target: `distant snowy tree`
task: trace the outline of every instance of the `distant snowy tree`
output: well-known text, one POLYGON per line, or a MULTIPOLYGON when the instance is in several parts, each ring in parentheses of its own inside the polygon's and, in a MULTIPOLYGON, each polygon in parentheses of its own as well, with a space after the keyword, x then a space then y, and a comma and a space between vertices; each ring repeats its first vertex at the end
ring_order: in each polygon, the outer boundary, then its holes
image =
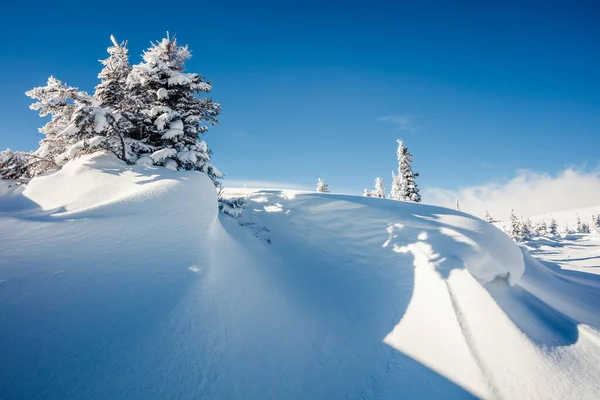
POLYGON ((456 198, 455 204, 455 208, 456 210, 460 210, 459 200, 457 199, 456 198))
POLYGON ((547 232, 551 235, 554 236, 558 235, 558 226, 557 221, 553 218, 551 218, 551 220, 548 226, 547 232))
POLYGON ((581 231, 580 233, 588 234, 591 233, 590 230, 590 225, 588 223, 584 222, 582 222, 581 227, 581 231))
POLYGON ((485 211, 484 220, 489 223, 493 223, 498 222, 492 217, 491 216, 487 210, 485 211))
POLYGON ((364 189, 363 196, 368 197, 374 197, 371 191, 367 189, 364 189))
POLYGON ((408 150, 401 140, 397 140, 398 144, 397 155, 399 164, 398 175, 396 178, 400 187, 399 200, 414 202, 421 202, 421 197, 418 187, 415 181, 415 179, 420 175, 412 170, 412 155, 408 150))
POLYGON ((384 198, 385 198, 386 192, 383 182, 383 178, 377 177, 375 183, 375 188, 373 192, 372 193, 373 197, 384 198))
POLYGON ((547 234, 548 232, 548 227, 545 221, 543 220, 536 224, 535 229, 538 235, 542 236, 547 234))
POLYGON ((582 223, 580 218, 578 214, 576 212, 576 223, 575 232, 578 233, 582 233, 582 223))
POLYGON ((401 200, 401 195, 402 185, 399 177, 392 170, 392 183, 390 193, 390 198, 394 200, 401 200))
POLYGON ((318 178, 318 180, 316 190, 318 192, 324 193, 328 193, 329 191, 328 184, 324 182, 321 178, 318 178))
POLYGON ((174 38, 167 37, 151 46, 143 55, 143 62, 134 66, 127 80, 127 84, 136 105, 135 111, 145 117, 143 124, 138 127, 140 140, 144 139, 146 144, 158 149, 152 152, 141 152, 137 163, 159 165, 172 169, 205 171, 217 186, 222 175, 210 162, 211 152, 205 142, 199 138, 208 131, 208 125, 217 125, 221 107, 210 98, 199 95, 211 91, 212 85, 200 75, 193 73, 185 73, 185 64, 192 56, 187 46, 179 46, 174 38))
POLYGON ((521 226, 521 222, 515 213, 512 209, 509 215, 509 224, 507 234, 510 238, 516 240, 520 240, 521 234, 522 233, 521 226))
POLYGON ((524 218, 522 215, 521 218, 519 222, 519 232, 518 236, 520 240, 531 240, 532 237, 534 232, 531 222, 528 218, 524 218))
POLYGON ((592 215, 591 229, 595 230, 598 233, 600 233, 600 215, 598 214, 594 215, 592 215))

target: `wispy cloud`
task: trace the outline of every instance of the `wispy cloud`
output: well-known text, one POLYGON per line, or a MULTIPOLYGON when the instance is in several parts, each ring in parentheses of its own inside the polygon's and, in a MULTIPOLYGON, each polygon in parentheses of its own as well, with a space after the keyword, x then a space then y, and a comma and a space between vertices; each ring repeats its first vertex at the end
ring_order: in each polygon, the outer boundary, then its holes
POLYGON ((454 191, 436 188, 423 189, 424 202, 447 207, 454 207, 457 198, 462 210, 477 216, 482 217, 487 209, 494 218, 505 219, 512 208, 519 214, 530 216, 562 211, 591 207, 600 205, 600 174, 596 172, 583 172, 572 168, 568 168, 556 176, 537 173, 526 170, 521 171, 511 180, 501 183, 490 183, 485 185, 470 187, 454 191))
POLYGON ((414 117, 407 114, 401 115, 389 115, 378 118, 377 121, 381 121, 390 123, 394 125, 398 130, 411 132, 415 130, 414 121, 414 117))
POLYGON ((242 188, 246 185, 250 189, 285 189, 308 190, 313 190, 316 188, 314 187, 295 183, 287 182, 261 181, 257 180, 231 179, 223 179, 223 186, 227 188, 242 188))

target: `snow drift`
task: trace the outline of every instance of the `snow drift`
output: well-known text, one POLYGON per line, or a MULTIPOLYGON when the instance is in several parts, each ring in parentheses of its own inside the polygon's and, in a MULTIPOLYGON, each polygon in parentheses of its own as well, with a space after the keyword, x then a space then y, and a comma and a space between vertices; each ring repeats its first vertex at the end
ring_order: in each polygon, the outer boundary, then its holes
POLYGON ((71 162, 55 174, 36 178, 24 189, 3 187, 0 199, 0 358, 0 398, 432 398, 590 398, 597 397, 600 354, 598 282, 582 276, 571 280, 537 262, 494 227, 472 216, 448 209, 372 198, 272 190, 240 190, 249 200, 242 224, 218 215, 213 182, 203 174, 175 172, 160 167, 126 166, 110 155, 92 155, 71 162))

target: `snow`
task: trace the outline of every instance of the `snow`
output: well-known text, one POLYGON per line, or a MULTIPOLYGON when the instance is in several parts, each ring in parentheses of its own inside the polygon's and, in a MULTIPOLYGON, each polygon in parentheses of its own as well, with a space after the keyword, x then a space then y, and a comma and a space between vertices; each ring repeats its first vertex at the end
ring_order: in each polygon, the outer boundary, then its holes
POLYGON ((96 154, 76 159, 54 174, 34 178, 26 187, 0 186, 0 336, 2 397, 10 398, 247 398, 371 398, 394 399, 469 398, 594 399, 600 390, 600 289, 598 275, 560 268, 537 254, 536 250, 598 252, 600 244, 593 236, 570 238, 526 249, 518 246, 491 225, 460 211, 383 199, 284 190, 228 189, 227 196, 245 196, 249 202, 240 222, 218 214, 213 181, 199 172, 173 172, 166 168, 125 164, 112 155, 96 154))
POLYGON ((155 163, 159 163, 162 162, 169 157, 173 157, 177 154, 177 150, 170 148, 163 148, 152 153, 150 156, 155 163))
POLYGON ((160 99, 166 98, 168 97, 168 93, 167 89, 163 88, 161 88, 157 90, 157 98, 160 99))
POLYGON ((172 139, 177 136, 182 136, 184 133, 183 128, 184 130, 183 120, 179 119, 169 123, 169 129, 163 134, 162 138, 165 139, 172 139))

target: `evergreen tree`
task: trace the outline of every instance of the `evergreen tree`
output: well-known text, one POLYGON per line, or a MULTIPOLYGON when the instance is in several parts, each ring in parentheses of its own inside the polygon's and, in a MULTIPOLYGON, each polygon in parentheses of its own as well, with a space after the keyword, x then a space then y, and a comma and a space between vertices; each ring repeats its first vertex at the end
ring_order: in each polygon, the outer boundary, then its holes
POLYGON ((587 223, 583 222, 581 225, 581 232, 579 233, 589 234, 590 232, 590 225, 587 223))
POLYGON ((521 235, 521 224, 519 220, 514 211, 512 209, 509 215, 509 224, 508 231, 507 233, 510 238, 514 240, 519 240, 521 235))
POLYGON ((548 226, 548 233, 553 236, 557 236, 559 232, 558 231, 558 226, 557 221, 553 218, 552 218, 549 225, 548 226))
POLYGON ((455 208, 456 210, 460 210, 459 200, 457 199, 456 198, 455 204, 455 208))
POLYGON ((576 214, 576 225, 575 232, 578 233, 582 233, 582 223, 580 218, 578 214, 576 214))
POLYGON ((398 182, 397 185, 400 187, 399 200, 414 202, 421 202, 421 196, 418 187, 415 181, 419 174, 414 172, 412 169, 412 155, 402 141, 398 139, 398 146, 397 153, 399 165, 397 178, 398 182))
POLYGON ((597 232, 598 233, 600 233, 600 215, 598 214, 594 215, 592 215, 592 219, 591 228, 597 232))
POLYGON ((519 235, 518 235, 520 240, 531 240, 533 233, 532 225, 530 220, 521 216, 521 218, 519 222, 519 235))
POLYGON ((135 105, 134 112, 144 116, 143 124, 136 128, 147 145, 157 149, 151 153, 141 153, 137 163, 160 165, 172 169, 195 170, 205 172, 218 187, 222 175, 210 162, 211 152, 205 142, 199 138, 208 131, 208 125, 217 125, 220 112, 220 106, 210 98, 199 96, 212 90, 211 83, 198 74, 184 72, 185 64, 192 55, 186 46, 179 46, 174 38, 167 37, 151 46, 143 55, 143 62, 134 66, 126 81, 135 105))
POLYGON ((375 183, 375 189, 372 193, 373 197, 384 198, 386 193, 385 188, 383 182, 383 178, 377 177, 375 183))
POLYGON ((394 200, 401 200, 401 183, 399 177, 392 170, 392 184, 390 192, 390 198, 394 200))
POLYGON ((542 221, 538 223, 536 228, 538 235, 546 235, 548 232, 548 227, 545 221, 543 219, 542 221))
POLYGON ((318 182, 317 184, 316 191, 322 193, 328 193, 329 191, 328 184, 324 182, 321 178, 318 178, 318 182))
POLYGON ((74 115, 77 109, 92 103, 92 99, 88 94, 66 84, 51 76, 48 80, 46 86, 38 87, 26 92, 26 95, 38 101, 32 104, 30 108, 39 112, 40 117, 50 116, 52 118, 38 131, 46 136, 41 140, 39 149, 31 154, 30 166, 30 174, 35 174, 57 169, 74 156, 66 152, 77 140, 71 137, 69 128, 74 115))
POLYGON ((364 189, 363 196, 368 197, 373 197, 373 195, 371 191, 367 189, 364 189))
POLYGON ((496 222, 492 216, 491 218, 491 216, 487 210, 485 211, 484 220, 489 223, 493 223, 497 222, 497 220, 496 222))

